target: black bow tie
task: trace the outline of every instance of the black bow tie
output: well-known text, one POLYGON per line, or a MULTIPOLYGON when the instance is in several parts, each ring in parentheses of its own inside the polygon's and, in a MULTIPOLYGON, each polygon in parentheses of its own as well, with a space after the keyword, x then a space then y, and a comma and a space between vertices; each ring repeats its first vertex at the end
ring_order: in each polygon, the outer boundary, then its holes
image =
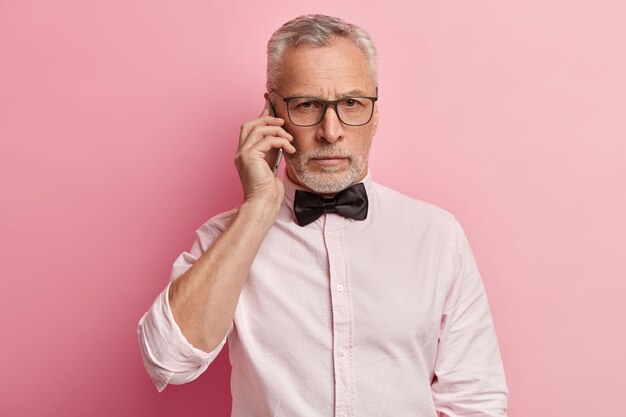
POLYGON ((320 195, 296 189, 294 201, 294 211, 297 222, 300 226, 305 226, 319 218, 325 212, 335 212, 341 216, 358 220, 363 220, 367 217, 368 209, 368 200, 366 190, 363 183, 358 183, 341 191, 331 198, 325 198, 320 195))

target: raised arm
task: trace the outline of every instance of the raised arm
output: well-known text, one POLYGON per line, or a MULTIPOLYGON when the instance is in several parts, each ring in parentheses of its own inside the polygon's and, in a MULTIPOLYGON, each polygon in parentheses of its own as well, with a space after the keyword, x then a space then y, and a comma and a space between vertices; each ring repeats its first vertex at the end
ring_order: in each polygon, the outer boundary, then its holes
POLYGON ((283 199, 284 191, 282 182, 274 176, 265 158, 266 153, 275 148, 282 148, 291 153, 296 152, 290 142, 294 138, 282 128, 283 119, 271 117, 266 106, 259 118, 242 125, 239 146, 235 161, 244 191, 244 201, 231 225, 188 271, 170 286, 169 300, 173 316, 185 336, 193 346, 208 352, 212 351, 224 337, 232 321, 241 290, 257 252, 265 236, 274 222, 283 199))
POLYGON ((244 192, 244 200, 230 226, 196 259, 188 270, 169 285, 139 322, 139 336, 145 365, 160 390, 168 383, 182 383, 195 378, 203 371, 221 347, 232 323, 239 296, 253 261, 262 242, 275 220, 284 196, 283 183, 274 176, 266 160, 266 156, 272 149, 283 148, 285 152, 292 153, 296 150, 291 144, 292 136, 281 127, 285 123, 282 119, 269 116, 269 110, 265 108, 260 117, 242 125, 238 149, 235 161, 244 192), (189 346, 175 347, 178 340, 167 340, 182 335, 189 346), (177 373, 181 374, 180 378, 175 377, 177 373))

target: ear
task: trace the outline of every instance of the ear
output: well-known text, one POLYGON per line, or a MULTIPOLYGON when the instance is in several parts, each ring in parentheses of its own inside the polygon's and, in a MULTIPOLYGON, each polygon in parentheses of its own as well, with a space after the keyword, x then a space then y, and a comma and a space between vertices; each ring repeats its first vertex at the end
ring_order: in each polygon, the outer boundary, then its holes
POLYGON ((264 94, 264 98, 265 100, 269 100, 269 92, 265 92, 264 94))
POLYGON ((378 105, 375 105, 374 111, 371 122, 370 122, 372 125, 372 136, 376 135, 379 120, 379 116, 378 105))

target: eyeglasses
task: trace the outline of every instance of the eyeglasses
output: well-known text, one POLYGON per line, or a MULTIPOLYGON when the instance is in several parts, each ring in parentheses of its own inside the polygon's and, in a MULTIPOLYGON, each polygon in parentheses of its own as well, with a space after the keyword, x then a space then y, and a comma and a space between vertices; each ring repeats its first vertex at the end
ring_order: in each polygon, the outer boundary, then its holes
MULTIPOLYGON (((375 103, 379 97, 356 96, 354 97, 346 97, 336 100, 324 100, 315 97, 301 96, 285 97, 273 90, 269 91, 274 93, 281 97, 286 104, 289 119, 293 125, 303 127, 309 127, 317 124, 322 121, 329 106, 334 107, 339 120, 343 123, 350 126, 361 126, 369 123, 372 117, 375 103)), ((378 90, 376 87, 376 95, 378 90)))

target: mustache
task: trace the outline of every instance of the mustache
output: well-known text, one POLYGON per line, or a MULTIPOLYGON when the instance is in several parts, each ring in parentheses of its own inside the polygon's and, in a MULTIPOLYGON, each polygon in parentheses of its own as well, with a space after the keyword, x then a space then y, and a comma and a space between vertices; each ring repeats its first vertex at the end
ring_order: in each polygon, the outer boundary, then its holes
POLYGON ((319 158, 336 157, 351 158, 352 154, 338 146, 332 145, 327 145, 325 147, 304 153, 298 152, 297 155, 309 159, 319 158))

